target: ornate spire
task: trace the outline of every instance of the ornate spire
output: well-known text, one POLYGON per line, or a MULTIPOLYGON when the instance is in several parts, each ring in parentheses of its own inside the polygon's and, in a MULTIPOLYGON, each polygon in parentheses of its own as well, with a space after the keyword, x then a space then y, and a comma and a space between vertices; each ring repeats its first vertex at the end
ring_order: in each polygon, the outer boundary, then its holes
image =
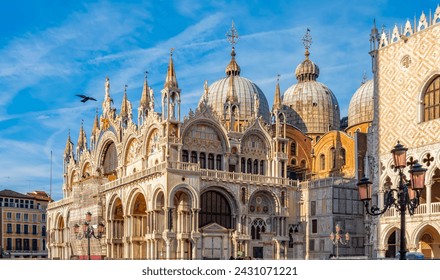
POLYGON ((295 75, 298 81, 299 82, 316 81, 319 75, 319 67, 309 59, 310 52, 309 51, 312 41, 312 39, 310 35, 310 30, 308 27, 306 33, 303 37, 303 44, 305 48, 305 58, 297 67, 295 71, 295 75))
POLYGON ((232 47, 231 56, 231 60, 227 67, 226 66, 226 71, 227 76, 236 76, 240 75, 241 70, 235 59, 236 54, 235 51, 235 45, 238 41, 239 40, 239 36, 237 31, 235 28, 234 22, 232 20, 232 25, 230 30, 229 31, 226 35, 228 40, 230 43, 232 47))
POLYGON ((171 48, 170 55, 169 63, 168 68, 167 75, 165 83, 164 88, 178 88, 178 85, 173 61, 172 57, 174 49, 175 48, 171 48))
POLYGON ((281 94, 280 90, 279 81, 280 76, 278 73, 277 78, 277 82, 275 91, 273 107, 273 110, 280 110, 281 108, 281 94))
POLYGON ((93 126, 92 131, 92 135, 96 135, 98 130, 99 130, 99 125, 98 112, 98 108, 96 108, 96 112, 93 126))
POLYGON ((127 118, 128 116, 128 108, 127 91, 126 93, 128 85, 125 85, 124 88, 124 94, 121 106, 120 116, 123 118, 127 118))
POLYGON ((150 89, 147 80, 148 71, 145 72, 145 77, 142 94, 140 103, 140 107, 144 108, 142 109, 148 108, 150 101, 150 89))
POLYGON ((66 143, 64 154, 64 159, 67 159, 71 157, 73 152, 73 142, 71 141, 70 134, 70 130, 69 128, 68 137, 66 143))
POLYGON ((380 36, 378 30, 376 26, 376 21, 374 18, 373 25, 373 26, 371 30, 370 37, 370 51, 373 51, 378 49, 378 42, 379 44, 380 36))
POLYGON ((82 120, 79 134, 78 139, 77 145, 77 149, 81 150, 81 151, 86 149, 87 145, 86 135, 84 130, 83 127, 83 120, 82 120))

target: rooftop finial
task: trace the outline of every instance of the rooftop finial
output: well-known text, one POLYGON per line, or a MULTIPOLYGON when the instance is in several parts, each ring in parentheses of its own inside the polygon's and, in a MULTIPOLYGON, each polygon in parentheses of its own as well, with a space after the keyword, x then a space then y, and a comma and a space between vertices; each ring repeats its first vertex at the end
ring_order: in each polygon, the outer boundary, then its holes
POLYGON ((362 84, 365 84, 367 80, 366 71, 363 72, 362 84))
POLYGON ((148 71, 145 71, 145 78, 146 80, 149 73, 148 71))
POLYGON ((232 25, 230 30, 226 34, 228 40, 234 49, 235 44, 237 43, 239 39, 239 35, 235 27, 234 21, 232 21, 232 25))
POLYGON ((312 43, 312 38, 310 34, 310 30, 308 27, 306 33, 302 38, 303 44, 306 50, 305 49, 305 54, 306 58, 308 58, 310 53, 309 54, 309 49, 312 43))

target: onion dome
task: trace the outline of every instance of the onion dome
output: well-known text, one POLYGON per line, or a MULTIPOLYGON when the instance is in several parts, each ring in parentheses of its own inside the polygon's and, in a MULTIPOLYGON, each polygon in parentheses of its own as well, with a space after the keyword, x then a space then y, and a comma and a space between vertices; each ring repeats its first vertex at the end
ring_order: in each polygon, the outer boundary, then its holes
POLYGON ((364 81, 364 80, 361 85, 356 91, 351 99, 348 110, 348 128, 362 123, 368 122, 372 122, 373 118, 373 103, 374 85, 373 80, 364 81))
POLYGON ((299 82, 310 81, 316 81, 319 75, 319 67, 313 62, 309 59, 309 52, 307 48, 305 54, 306 58, 303 62, 298 65, 295 71, 295 73, 296 77, 299 82))
POLYGON ((309 48, 311 43, 311 39, 308 33, 308 30, 303 40, 306 48, 304 61, 297 66, 295 73, 298 83, 293 85, 286 90, 283 96, 283 104, 293 110, 287 115, 287 122, 297 127, 305 133, 312 134, 323 134, 331 130, 338 130, 340 126, 340 110, 338 102, 332 91, 325 85, 317 81, 319 74, 319 67, 309 59, 309 48))
POLYGON ((225 71, 226 77, 219 80, 211 84, 208 89, 205 89, 205 93, 201 98, 198 105, 204 103, 220 116, 225 115, 225 103, 236 104, 239 109, 237 118, 241 121, 252 119, 256 116, 262 116, 263 120, 270 124, 270 112, 267 100, 264 94, 258 86, 250 80, 240 76, 241 71, 240 67, 235 59, 236 55, 234 46, 238 39, 238 35, 233 24, 230 32, 227 36, 232 45, 231 59, 225 71))

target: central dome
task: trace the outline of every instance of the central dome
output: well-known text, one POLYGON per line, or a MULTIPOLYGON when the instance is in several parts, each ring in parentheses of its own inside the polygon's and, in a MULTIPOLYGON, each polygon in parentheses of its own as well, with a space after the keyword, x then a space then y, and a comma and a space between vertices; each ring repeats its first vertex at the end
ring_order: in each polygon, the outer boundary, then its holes
POLYGON ((257 114, 262 117, 265 122, 270 123, 270 112, 267 100, 261 89, 254 83, 248 79, 240 76, 240 68, 235 60, 235 51, 233 47, 231 54, 231 60, 229 64, 226 68, 227 77, 221 79, 213 83, 209 87, 207 96, 202 96, 199 102, 200 105, 205 100, 207 105, 211 107, 219 116, 223 116, 226 102, 233 102, 239 105, 239 120, 248 120, 255 117, 255 107, 257 107, 257 114))
POLYGON ((224 105, 227 99, 231 81, 237 93, 237 100, 240 105, 240 112, 239 116, 240 120, 244 120, 252 118, 254 116, 255 106, 255 93, 259 99, 258 116, 262 116, 268 124, 270 120, 270 112, 267 100, 264 94, 258 86, 248 79, 238 76, 233 77, 229 76, 214 82, 209 88, 207 104, 212 106, 212 109, 220 115, 222 115, 224 110, 224 105))

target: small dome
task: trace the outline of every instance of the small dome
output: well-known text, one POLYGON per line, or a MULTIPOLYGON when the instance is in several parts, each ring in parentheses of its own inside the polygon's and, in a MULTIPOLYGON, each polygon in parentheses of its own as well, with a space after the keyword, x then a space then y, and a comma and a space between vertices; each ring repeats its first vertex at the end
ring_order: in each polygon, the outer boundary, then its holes
POLYGON ((330 130, 338 130, 340 126, 340 110, 337 99, 331 90, 323 84, 314 80, 307 80, 309 81, 298 82, 286 90, 283 96, 283 105, 293 109, 287 117, 288 122, 297 127, 305 133, 311 133, 322 134, 327 132, 330 130))
MULTIPOLYGON (((254 95, 257 94, 259 100, 258 115, 263 117, 263 118, 268 124, 270 121, 270 112, 267 100, 264 94, 258 86, 251 81, 243 77, 231 75, 215 82, 209 86, 209 89, 207 98, 207 105, 210 105, 215 112, 221 116, 223 115, 224 109, 224 105, 227 99, 230 85, 232 78, 233 85, 240 108, 240 114, 239 116, 240 120, 244 120, 252 118, 254 115, 254 108, 255 104, 254 95)), ((202 102, 204 97, 201 97, 199 104, 202 102)))
POLYGON ((362 84, 354 94, 350 102, 348 112, 348 125, 349 127, 357 125, 366 122, 371 122, 373 119, 373 103, 374 85, 373 80, 368 80, 362 84))
POLYGON ((318 78, 319 74, 319 67, 314 63, 306 56, 306 58, 303 62, 298 65, 295 71, 295 73, 296 77, 299 82, 306 81, 314 81, 318 78))

